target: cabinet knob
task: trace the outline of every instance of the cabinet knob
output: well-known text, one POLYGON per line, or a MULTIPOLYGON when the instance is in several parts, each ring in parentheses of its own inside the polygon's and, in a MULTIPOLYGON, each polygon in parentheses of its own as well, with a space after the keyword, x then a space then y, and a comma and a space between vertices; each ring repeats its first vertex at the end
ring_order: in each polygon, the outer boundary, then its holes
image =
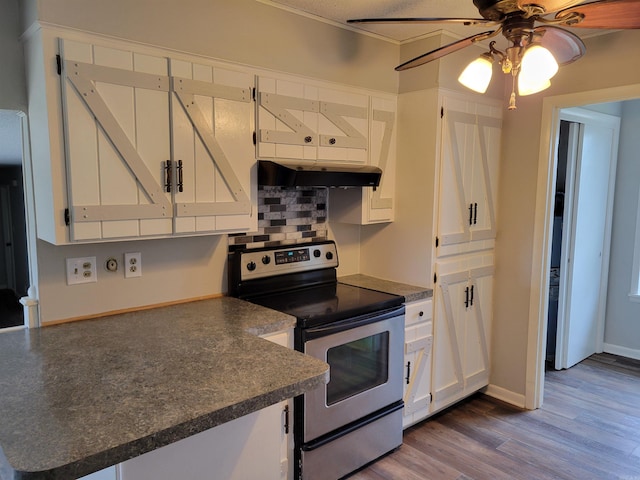
POLYGON ((418 315, 421 317, 424 316, 424 312, 422 311, 420 311, 418 315))
POLYGON ((312 137, 310 136, 306 136, 304 139, 305 143, 311 143, 312 141, 312 137))
POLYGON ((329 143, 329 144, 334 145, 336 144, 336 139, 334 138, 330 138, 329 143))

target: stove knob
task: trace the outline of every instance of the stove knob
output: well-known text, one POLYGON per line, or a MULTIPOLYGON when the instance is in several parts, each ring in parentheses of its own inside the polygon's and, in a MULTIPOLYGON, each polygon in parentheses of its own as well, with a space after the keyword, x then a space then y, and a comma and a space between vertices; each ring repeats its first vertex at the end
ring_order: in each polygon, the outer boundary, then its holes
POLYGON ((313 254, 315 258, 317 258, 321 256, 321 251, 318 249, 317 249, 313 251, 313 254))
POLYGON ((250 271, 254 271, 256 268, 256 263, 252 261, 247 264, 247 269, 250 271))
POLYGON ((329 252, 326 253, 326 259, 328 260, 332 260, 333 258, 333 253, 329 251, 329 252))
POLYGON ((266 255, 265 254, 262 258, 262 262, 264 265, 268 265, 271 261, 271 260, 270 256, 266 255))

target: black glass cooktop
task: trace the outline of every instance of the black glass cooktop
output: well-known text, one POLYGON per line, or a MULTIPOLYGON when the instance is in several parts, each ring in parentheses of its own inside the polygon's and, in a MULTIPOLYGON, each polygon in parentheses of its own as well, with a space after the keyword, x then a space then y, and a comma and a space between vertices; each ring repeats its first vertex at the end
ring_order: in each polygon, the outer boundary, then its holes
POLYGON ((307 288, 302 288, 274 294, 268 294, 252 297, 251 302, 294 316, 298 319, 298 326, 304 328, 312 327, 372 313, 402 305, 404 301, 404 297, 339 283, 335 283, 307 288))

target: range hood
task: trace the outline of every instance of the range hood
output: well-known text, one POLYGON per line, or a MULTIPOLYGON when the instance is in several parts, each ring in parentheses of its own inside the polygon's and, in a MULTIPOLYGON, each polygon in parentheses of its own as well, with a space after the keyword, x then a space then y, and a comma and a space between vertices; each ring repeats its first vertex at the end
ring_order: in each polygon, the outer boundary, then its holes
POLYGON ((283 161, 279 162, 263 160, 258 160, 258 185, 272 186, 295 187, 299 186, 328 187, 378 187, 383 170, 377 167, 365 165, 326 164, 297 162, 293 161, 283 161))

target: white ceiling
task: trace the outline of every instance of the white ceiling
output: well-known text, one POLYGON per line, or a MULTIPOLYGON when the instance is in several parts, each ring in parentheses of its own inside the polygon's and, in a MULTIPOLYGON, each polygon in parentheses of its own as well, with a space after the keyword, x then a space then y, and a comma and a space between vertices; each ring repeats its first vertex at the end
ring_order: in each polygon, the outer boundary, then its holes
MULTIPOLYGON (((466 26, 454 24, 434 24, 424 25, 396 24, 389 25, 369 24, 347 24, 345 20, 363 18, 405 18, 418 17, 441 18, 482 18, 471 0, 257 0, 261 2, 325 20, 352 29, 373 33, 395 42, 406 42, 436 31, 444 30, 462 38, 486 31, 496 29, 488 25, 466 26)), ((608 30, 568 29, 582 38, 611 32, 608 30)))
MULTIPOLYGON (((267 0, 263 3, 268 3, 308 14, 347 26, 346 20, 362 18, 419 17, 448 17, 481 18, 471 0, 267 0)), ((462 37, 489 30, 488 26, 468 27, 449 24, 437 25, 384 25, 368 24, 357 25, 350 24, 348 27, 374 33, 393 41, 402 42, 436 31, 444 29, 462 37)))
POLYGON ((6 110, 0 110, 0 165, 20 165, 22 161, 22 146, 21 137, 20 118, 15 112, 6 110))

